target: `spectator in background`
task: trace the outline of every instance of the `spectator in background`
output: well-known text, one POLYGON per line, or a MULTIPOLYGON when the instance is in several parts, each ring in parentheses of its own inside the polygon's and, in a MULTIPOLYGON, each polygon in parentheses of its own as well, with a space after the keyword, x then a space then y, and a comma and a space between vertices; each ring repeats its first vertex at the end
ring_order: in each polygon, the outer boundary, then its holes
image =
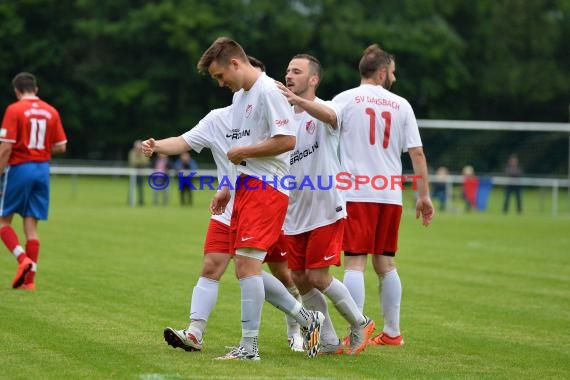
POLYGON ((465 211, 468 212, 472 209, 477 207, 477 189, 479 185, 479 179, 475 176, 474 169, 471 165, 468 165, 463 168, 462 172, 463 176, 463 187, 462 196, 465 202, 465 211))
MULTIPOLYGON (((175 163, 175 168, 177 172, 184 172, 185 175, 188 175, 188 171, 197 170, 198 166, 195 160, 193 160, 188 152, 183 152, 175 163)), ((193 203, 192 189, 188 186, 183 186, 180 190, 180 205, 187 205, 191 206, 193 203)))
POLYGON ((35 290, 35 277, 40 246, 37 228, 38 221, 48 219, 50 181, 49 174, 49 164, 53 153, 65 153, 67 140, 58 111, 54 107, 37 97, 38 89, 35 76, 29 73, 23 72, 16 75, 12 82, 17 101, 9 105, 6 109, 0 130, 0 173, 2 177, 0 191, 0 238, 5 245, 18 261, 18 267, 11 287, 15 289, 35 290), (25 248, 21 246, 17 235, 11 225, 14 214, 19 214, 23 220, 23 229, 26 240, 25 248))
MULTIPOLYGON (((172 169, 172 165, 169 159, 168 155, 159 153, 155 161, 154 168, 155 172, 161 172, 170 175, 170 170, 172 169)), ((157 206, 159 203, 159 199, 161 199, 162 206, 167 206, 169 199, 169 193, 170 191, 168 187, 161 190, 153 189, 153 205, 157 206)))
POLYGON ((433 189, 432 194, 432 198, 439 200, 439 210, 443 212, 446 208, 447 194, 447 183, 449 179, 449 172, 447 168, 443 166, 438 168, 435 174, 435 177, 432 182, 432 187, 433 189))
MULTIPOLYGON (((142 144, 141 140, 136 140, 133 144, 133 146, 129 152, 128 157, 128 163, 129 167, 139 169, 145 168, 149 167, 150 160, 142 153, 141 148, 142 144)), ((138 203, 140 206, 144 205, 144 200, 143 177, 137 169, 137 173, 135 174, 136 180, 136 185, 138 196, 138 203)), ((129 191, 129 204, 134 204, 136 199, 131 199, 131 194, 129 191)))
POLYGON ((511 194, 515 196, 517 211, 518 215, 522 213, 522 205, 521 186, 515 181, 522 176, 522 170, 519 165, 519 161, 517 155, 513 154, 509 156, 505 170, 505 175, 513 179, 513 181, 505 186, 505 195, 503 207, 503 213, 508 213, 509 206, 511 194))

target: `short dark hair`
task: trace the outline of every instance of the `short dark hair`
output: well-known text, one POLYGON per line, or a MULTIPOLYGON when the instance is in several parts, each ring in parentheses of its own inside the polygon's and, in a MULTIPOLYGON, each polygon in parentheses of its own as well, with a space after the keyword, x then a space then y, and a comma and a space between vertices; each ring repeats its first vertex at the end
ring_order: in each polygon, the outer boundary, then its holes
POLYGON ((14 77, 12 81, 13 88, 17 90, 21 93, 25 93, 34 92, 34 94, 37 90, 36 78, 33 74, 26 72, 21 72, 14 77))
POLYGON ((318 76, 319 79, 319 83, 322 78, 323 72, 322 66, 319 60, 315 57, 309 54, 301 53, 303 54, 298 54, 293 57, 292 59, 307 59, 309 62, 309 68, 312 74, 314 74, 318 76))
POLYGON ((243 62, 247 62, 247 55, 239 43, 227 37, 218 37, 212 44, 203 54, 198 63, 197 68, 200 73, 207 73, 211 64, 215 61, 222 65, 226 65, 229 64, 230 60, 234 58, 241 60, 243 62))
POLYGON ((392 61, 395 61, 395 57, 391 54, 382 50, 377 44, 373 44, 365 49, 359 63, 359 70, 361 77, 365 78, 369 78, 382 67, 388 67, 392 61))
POLYGON ((264 63, 262 62, 258 59, 252 56, 248 55, 247 57, 249 61, 250 64, 254 67, 260 68, 262 72, 265 72, 266 70, 264 63))

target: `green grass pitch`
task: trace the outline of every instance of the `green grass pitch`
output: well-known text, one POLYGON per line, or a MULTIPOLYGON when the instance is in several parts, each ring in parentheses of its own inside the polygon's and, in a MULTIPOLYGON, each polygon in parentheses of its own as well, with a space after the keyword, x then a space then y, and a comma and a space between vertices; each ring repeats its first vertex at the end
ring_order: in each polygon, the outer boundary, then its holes
MULTIPOLYGON (((400 347, 370 347, 358 357, 338 356, 308 359, 302 354, 289 351, 283 315, 266 303, 262 320, 260 362, 218 362, 213 359, 240 340, 240 295, 232 264, 222 282, 217 305, 209 321, 203 352, 189 353, 167 346, 161 334, 164 327, 184 328, 187 324, 190 295, 201 269, 202 245, 209 217, 207 208, 212 192, 196 191, 194 207, 181 207, 173 188, 169 207, 151 207, 151 189, 146 190, 147 206, 128 208, 126 178, 53 177, 50 221, 40 224, 41 250, 36 292, 14 291, 10 285, 17 263, 2 245, 0 257, 0 379, 183 379, 204 378, 249 379, 262 378, 289 379, 439 378, 464 379, 541 379, 570 377, 570 218, 564 203, 560 217, 552 218, 548 209, 541 211, 538 193, 525 194, 525 215, 500 214, 501 191, 494 192, 488 211, 467 214, 460 211, 438 214, 429 229, 420 226, 407 201, 401 227, 398 267, 403 284, 401 327, 407 345, 400 347)), ((370 269, 366 275, 366 313, 382 325, 377 293, 377 279, 370 269)), ((335 310, 331 314, 339 335, 344 335, 347 327, 335 310)), ((21 237, 20 218, 14 220, 21 237)), ((342 281, 342 269, 333 270, 342 281)))

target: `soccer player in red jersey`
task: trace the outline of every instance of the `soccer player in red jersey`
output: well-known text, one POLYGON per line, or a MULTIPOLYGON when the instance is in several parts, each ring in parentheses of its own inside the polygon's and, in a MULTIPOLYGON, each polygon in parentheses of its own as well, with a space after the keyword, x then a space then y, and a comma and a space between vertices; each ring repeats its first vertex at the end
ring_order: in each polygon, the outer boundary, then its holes
POLYGON ((23 72, 16 75, 12 82, 18 101, 8 106, 5 112, 0 131, 0 173, 3 173, 0 185, 0 238, 16 258, 19 264, 11 287, 31 290, 35 290, 35 277, 40 245, 37 230, 38 220, 47 220, 49 205, 49 163, 52 153, 65 153, 67 140, 58 111, 54 107, 37 97, 38 89, 34 75, 23 72), (26 239, 25 249, 21 246, 17 235, 11 225, 15 213, 22 215, 23 221, 23 228, 26 239))

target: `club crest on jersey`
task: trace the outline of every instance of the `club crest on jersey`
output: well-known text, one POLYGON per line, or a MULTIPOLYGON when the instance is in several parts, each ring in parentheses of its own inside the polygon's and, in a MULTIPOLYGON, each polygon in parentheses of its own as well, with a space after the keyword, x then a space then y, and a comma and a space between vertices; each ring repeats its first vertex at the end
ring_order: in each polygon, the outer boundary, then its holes
POLYGON ((253 105, 252 104, 248 104, 245 111, 245 117, 248 118, 251 114, 253 109, 253 105))
POLYGON ((306 123, 305 128, 307 132, 308 133, 312 135, 315 131, 316 125, 314 121, 315 120, 311 120, 307 122, 306 123))

